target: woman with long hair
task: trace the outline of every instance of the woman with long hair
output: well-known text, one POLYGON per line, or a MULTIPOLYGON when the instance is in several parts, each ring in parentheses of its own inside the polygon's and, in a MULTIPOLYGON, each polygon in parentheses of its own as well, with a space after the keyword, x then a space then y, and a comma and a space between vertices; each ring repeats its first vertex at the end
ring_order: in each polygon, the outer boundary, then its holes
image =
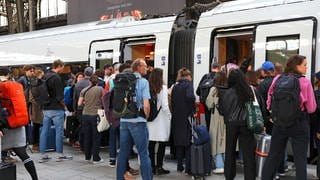
POLYGON ((236 175, 236 147, 238 139, 243 153, 244 167, 244 174, 245 180, 255 180, 256 176, 255 155, 255 146, 256 144, 253 132, 252 132, 247 128, 246 121, 247 111, 246 113, 245 103, 253 99, 253 94, 251 89, 249 85, 246 80, 245 76, 241 70, 235 69, 230 72, 228 79, 228 85, 229 89, 225 93, 222 100, 223 110, 226 127, 226 146, 224 172, 226 180, 233 180, 236 175))
MULTIPOLYGON (((281 123, 281 119, 273 119, 274 123, 272 134, 270 151, 263 168, 262 175, 262 180, 272 180, 281 161, 285 152, 288 139, 291 138, 292 147, 293 151, 296 170, 296 180, 307 180, 307 157, 308 143, 310 136, 309 118, 308 113, 313 113, 316 109, 316 103, 311 82, 304 76, 307 72, 307 61, 305 56, 295 55, 288 59, 284 74, 275 77, 269 89, 268 94, 267 107, 271 110, 271 103, 278 103, 274 98, 278 91, 275 91, 275 87, 279 89, 277 83, 286 84, 290 81, 284 81, 285 76, 288 79, 291 75, 298 79, 299 88, 298 100, 297 106, 299 106, 296 112, 289 111, 288 114, 297 113, 296 118, 291 120, 290 122, 286 121, 286 123, 281 123)), ((292 106, 289 103, 288 106, 292 106)))
POLYGON ((163 160, 165 153, 165 144, 169 139, 170 134, 171 114, 168 103, 168 93, 167 86, 163 84, 163 70, 159 68, 155 68, 150 74, 149 79, 150 90, 151 95, 157 99, 157 109, 160 110, 156 118, 151 122, 147 123, 149 131, 149 156, 151 160, 152 170, 155 175, 167 174, 171 171, 163 169, 163 160), (158 144, 158 148, 156 148, 156 144, 158 144))
POLYGON ((226 134, 224 120, 224 116, 219 112, 218 107, 219 103, 219 99, 223 94, 222 92, 226 91, 227 83, 227 77, 225 72, 221 71, 215 74, 214 82, 214 86, 210 89, 210 91, 206 100, 206 104, 208 108, 209 109, 210 109, 212 114, 211 117, 211 121, 209 130, 211 142, 211 154, 213 158, 216 167, 213 171, 213 173, 220 174, 220 173, 224 173, 224 161, 226 134))
POLYGON ((195 112, 195 100, 194 89, 191 81, 192 79, 190 70, 183 68, 178 71, 178 75, 176 84, 172 88, 171 100, 172 110, 172 126, 173 140, 176 151, 177 165, 177 171, 182 173, 185 169, 185 173, 189 174, 191 173, 190 150, 191 142, 190 144, 191 138, 191 128, 188 119, 191 115, 192 117, 195 112), (183 165, 183 161, 184 157, 186 159, 185 164, 185 168, 183 165))

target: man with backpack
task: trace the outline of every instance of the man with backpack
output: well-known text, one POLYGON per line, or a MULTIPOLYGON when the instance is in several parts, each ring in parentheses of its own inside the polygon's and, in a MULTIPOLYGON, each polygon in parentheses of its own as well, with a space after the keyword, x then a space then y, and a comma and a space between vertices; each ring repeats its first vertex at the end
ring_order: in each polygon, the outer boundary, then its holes
POLYGON ((39 163, 45 162, 50 159, 48 155, 49 154, 45 154, 47 143, 47 137, 52 124, 52 121, 55 126, 56 138, 55 137, 56 145, 56 151, 58 154, 56 161, 68 160, 72 158, 72 157, 65 156, 63 153, 63 147, 64 125, 64 121, 65 109, 67 112, 67 108, 64 103, 64 94, 63 83, 58 73, 62 72, 64 68, 64 63, 60 60, 55 60, 52 65, 52 70, 45 74, 45 84, 46 84, 49 97, 48 102, 43 104, 43 112, 44 116, 43 121, 43 125, 40 136, 40 152, 42 155, 40 159, 39 158, 39 163))
MULTIPOLYGON (((149 157, 148 148, 149 137, 148 136, 148 130, 146 120, 149 116, 150 109, 149 100, 150 99, 149 84, 145 78, 141 77, 147 73, 147 65, 143 59, 138 59, 133 62, 132 67, 133 73, 135 77, 135 80, 128 81, 124 76, 130 77, 131 75, 122 73, 118 74, 114 80, 115 86, 113 90, 114 92, 114 96, 112 100, 112 104, 116 113, 121 114, 120 125, 120 150, 118 158, 117 169, 117 179, 120 180, 124 179, 127 164, 127 160, 130 153, 133 142, 136 145, 140 159, 140 167, 142 179, 147 180, 152 179, 152 175, 151 162, 149 157), (120 98, 118 102, 116 98, 121 96, 124 90, 120 90, 123 84, 124 85, 129 88, 124 89, 126 90, 125 97, 120 98), (117 112, 117 106, 123 104, 123 107, 122 107, 124 114, 117 112), (133 92, 131 91, 133 82, 135 82, 135 91, 133 92), (123 83, 122 79, 127 82, 127 84, 123 83)), ((124 73, 130 73, 129 71, 124 73)))
POLYGON ((220 71, 221 66, 220 65, 220 64, 214 62, 214 63, 211 64, 211 71, 203 76, 201 79, 196 91, 196 93, 199 97, 200 98, 200 102, 204 105, 205 109, 205 117, 207 129, 209 129, 210 126, 211 112, 205 104, 206 104, 206 100, 210 90, 213 86, 214 82, 215 73, 220 71))

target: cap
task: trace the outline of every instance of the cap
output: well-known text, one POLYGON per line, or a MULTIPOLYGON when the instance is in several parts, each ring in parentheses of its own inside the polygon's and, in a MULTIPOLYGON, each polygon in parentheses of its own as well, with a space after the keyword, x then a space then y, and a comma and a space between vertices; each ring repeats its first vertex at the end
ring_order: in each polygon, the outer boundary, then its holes
POLYGON ((320 79, 320 72, 319 70, 316 74, 315 72, 315 76, 319 81, 320 79))
POLYGON ((271 71, 269 70, 274 70, 274 68, 275 68, 273 63, 270 61, 266 61, 262 64, 261 68, 262 70, 271 71))
POLYGON ((9 68, 5 66, 0 66, 0 76, 7 76, 10 72, 9 68))
POLYGON ((86 67, 84 70, 85 77, 86 76, 91 76, 93 73, 93 68, 91 67, 86 67))

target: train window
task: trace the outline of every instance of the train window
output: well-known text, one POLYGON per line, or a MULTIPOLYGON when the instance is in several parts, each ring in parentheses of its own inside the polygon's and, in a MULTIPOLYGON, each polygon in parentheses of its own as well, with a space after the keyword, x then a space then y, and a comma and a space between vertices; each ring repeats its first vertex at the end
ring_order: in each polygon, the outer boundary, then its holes
POLYGON ((154 60, 154 57, 155 43, 152 41, 148 42, 142 42, 144 43, 138 42, 131 42, 127 44, 126 45, 124 49, 124 60, 134 60, 138 58, 141 58, 147 60, 154 60))
POLYGON ((277 62, 285 66, 288 58, 295 54, 299 54, 300 41, 300 37, 299 34, 297 35, 279 36, 267 37, 266 50, 266 59, 275 63, 277 62))
POLYGON ((96 69, 101 69, 106 64, 112 64, 113 62, 113 52, 112 50, 108 50, 106 51, 96 51, 96 69))

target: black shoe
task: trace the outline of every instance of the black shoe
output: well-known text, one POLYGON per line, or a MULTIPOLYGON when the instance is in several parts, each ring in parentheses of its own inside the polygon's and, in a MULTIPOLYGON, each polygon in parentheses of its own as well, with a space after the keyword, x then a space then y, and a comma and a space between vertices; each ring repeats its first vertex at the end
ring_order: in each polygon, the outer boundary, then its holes
POLYGON ((178 166, 177 169, 178 172, 183 172, 184 171, 184 167, 182 166, 178 166))
POLYGON ((166 170, 161 167, 159 168, 157 168, 155 172, 156 175, 161 175, 168 174, 171 172, 168 170, 166 170))

